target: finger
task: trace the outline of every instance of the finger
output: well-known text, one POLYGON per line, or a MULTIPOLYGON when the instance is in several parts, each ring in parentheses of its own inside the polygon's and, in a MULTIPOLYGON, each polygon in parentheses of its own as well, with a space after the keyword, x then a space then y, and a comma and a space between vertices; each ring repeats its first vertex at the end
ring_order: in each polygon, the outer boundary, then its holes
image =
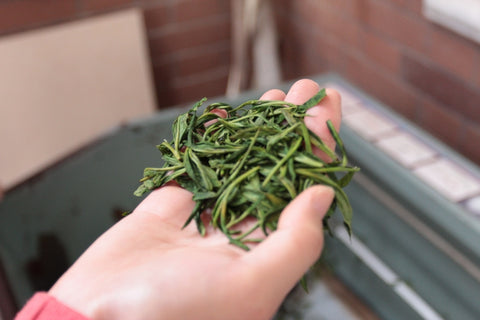
POLYGON ((226 118, 227 116, 228 115, 226 110, 220 109, 214 109, 210 112, 215 114, 222 118, 226 118))
MULTIPOLYGON (((218 116, 222 118, 227 118, 228 115, 226 110, 222 109, 214 109, 210 111, 210 112, 217 115, 218 116)), ((217 122, 217 119, 212 119, 214 120, 210 120, 206 122, 205 122, 204 126, 207 127, 217 122)))
POLYGON ((195 203, 192 198, 192 193, 176 185, 166 185, 151 192, 137 207, 134 211, 134 213, 141 212, 160 216, 162 219, 167 220, 173 224, 178 225, 180 229, 194 209, 195 203))
POLYGON ((284 100, 286 95, 285 94, 284 92, 278 89, 271 89, 263 94, 260 98, 260 100, 284 100))
POLYGON ((286 294, 298 281, 319 257, 323 246, 323 227, 322 220, 333 200, 334 190, 325 186, 318 185, 305 190, 288 205, 281 214, 277 230, 270 235, 255 248, 243 257, 248 265, 255 270, 255 279, 273 285, 263 286, 267 290, 281 290, 286 294))
POLYGON ((326 89, 326 96, 322 99, 318 105, 307 110, 307 117, 305 117, 305 125, 323 140, 331 150, 335 150, 335 141, 330 132, 326 123, 330 119, 337 132, 340 130, 341 116, 341 98, 339 93, 333 89, 326 89))
POLYGON ((295 104, 299 105, 304 103, 319 91, 320 89, 319 85, 316 82, 309 79, 303 79, 299 80, 292 85, 285 97, 285 101, 295 104))
MULTIPOLYGON (((341 115, 341 101, 339 93, 332 89, 326 89, 326 96, 318 105, 307 110, 307 117, 305 117, 305 125, 323 140, 330 149, 334 150, 335 146, 335 141, 331 135, 327 125, 326 124, 327 120, 331 120, 337 131, 340 129, 341 115)), ((303 79, 294 83, 285 97, 285 101, 297 104, 302 104, 305 102, 318 92, 320 88, 316 82, 308 79, 303 79)), ((324 154, 317 149, 314 152, 325 161, 331 160, 324 154)))

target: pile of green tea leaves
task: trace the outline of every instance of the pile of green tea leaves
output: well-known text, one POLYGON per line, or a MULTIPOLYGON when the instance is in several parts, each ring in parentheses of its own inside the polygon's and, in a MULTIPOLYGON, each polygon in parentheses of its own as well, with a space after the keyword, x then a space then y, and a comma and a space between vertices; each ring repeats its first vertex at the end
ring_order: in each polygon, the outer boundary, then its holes
POLYGON ((226 235, 232 244, 248 250, 246 243, 261 240, 249 238, 252 232, 260 228, 266 234, 276 229, 280 213, 289 202, 305 189, 315 184, 331 186, 335 192, 335 198, 323 222, 328 227, 327 221, 338 207, 343 217, 344 224, 351 233, 352 209, 343 188, 349 183, 358 168, 349 166, 343 143, 331 122, 327 121, 328 128, 336 142, 340 155, 336 155, 319 137, 307 128, 303 120, 308 109, 318 104, 325 95, 324 88, 303 105, 297 105, 282 101, 249 100, 236 107, 223 103, 212 103, 198 116, 198 109, 205 102, 205 98, 198 102, 187 112, 179 116, 174 122, 172 128, 173 138, 170 142, 165 141, 156 147, 162 152, 163 166, 156 168, 146 168, 135 195, 140 196, 171 181, 175 181, 184 188, 192 192, 196 205, 184 227, 194 220, 200 234, 204 235, 206 230, 201 215, 211 215, 207 220, 226 235), (239 231, 238 224, 251 216, 256 222, 248 231, 239 231), (324 161, 314 154, 313 148, 319 148, 331 161, 324 161), (225 119, 211 110, 223 110, 228 114, 225 119))

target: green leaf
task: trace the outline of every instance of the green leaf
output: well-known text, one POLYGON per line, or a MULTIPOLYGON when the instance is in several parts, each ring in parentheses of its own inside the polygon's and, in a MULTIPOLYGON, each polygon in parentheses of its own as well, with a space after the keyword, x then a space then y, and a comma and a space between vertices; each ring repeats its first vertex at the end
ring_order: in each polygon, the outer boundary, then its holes
POLYGON ((196 201, 211 199, 216 197, 217 195, 217 193, 216 192, 208 191, 206 192, 196 192, 193 196, 193 200, 196 201))
POLYGON ((181 147, 181 143, 185 138, 187 135, 188 124, 187 123, 188 113, 184 113, 186 114, 181 114, 174 122, 172 128, 172 132, 174 139, 174 143, 175 149, 178 153, 179 148, 181 147))
POLYGON ((207 166, 203 165, 199 158, 197 156, 192 150, 192 149, 187 147, 187 148, 184 154, 184 160, 186 172, 191 179, 195 181, 196 184, 206 191, 211 191, 215 187, 217 187, 221 184, 218 180, 214 170, 207 166))
POLYGON ((150 189, 146 188, 143 184, 141 185, 134 191, 134 195, 137 196, 141 196, 146 193, 150 189))
POLYGON ((323 227, 328 227, 327 220, 334 216, 337 207, 341 213, 346 229, 351 233, 353 213, 347 194, 343 190, 350 182, 358 168, 349 166, 344 144, 330 120, 326 124, 338 147, 340 157, 318 136, 306 127, 304 120, 308 109, 319 104, 326 94, 323 88, 301 106, 283 101, 249 100, 235 107, 225 103, 212 103, 200 114, 199 109, 206 99, 201 99, 190 110, 178 116, 172 126, 173 141, 163 141, 157 147, 161 153, 163 164, 145 169, 135 194, 141 195, 170 181, 175 181, 182 187, 192 192, 195 207, 183 226, 195 221, 199 234, 205 235, 207 227, 219 228, 232 244, 248 250, 247 243, 261 241, 249 237, 259 228, 266 234, 277 228, 279 216, 284 207, 301 192, 315 184, 328 185, 334 189, 335 197, 322 223, 323 227), (247 231, 236 228, 246 219, 257 221, 247 231), (329 161, 322 160, 313 153, 315 147, 330 157, 329 161), (212 112, 215 108, 227 111, 227 118, 222 118, 212 112), (206 211, 211 211, 210 226, 205 225, 203 217, 206 211), (206 122, 217 120, 205 127, 206 122))
POLYGON ((304 104, 298 107, 298 108, 300 112, 304 112, 310 108, 315 106, 326 96, 326 92, 324 88, 319 91, 311 98, 304 103, 304 104))

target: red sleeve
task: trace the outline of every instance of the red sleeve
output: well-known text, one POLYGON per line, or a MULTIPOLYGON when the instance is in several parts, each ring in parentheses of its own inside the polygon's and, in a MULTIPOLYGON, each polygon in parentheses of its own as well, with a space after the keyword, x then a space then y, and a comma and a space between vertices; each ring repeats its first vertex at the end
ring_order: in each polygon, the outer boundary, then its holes
POLYGON ((34 295, 17 315, 14 320, 86 320, 91 320, 65 305, 53 297, 44 292, 39 292, 34 295))

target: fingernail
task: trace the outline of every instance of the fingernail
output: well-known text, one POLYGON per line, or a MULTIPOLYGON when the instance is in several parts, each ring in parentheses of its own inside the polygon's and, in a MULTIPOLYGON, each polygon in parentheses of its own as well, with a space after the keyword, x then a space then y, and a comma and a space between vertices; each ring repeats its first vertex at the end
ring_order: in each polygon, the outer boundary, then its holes
POLYGON ((320 214, 322 219, 325 215, 330 207, 335 195, 334 189, 328 186, 322 185, 318 185, 313 187, 315 192, 312 205, 315 211, 320 214))

